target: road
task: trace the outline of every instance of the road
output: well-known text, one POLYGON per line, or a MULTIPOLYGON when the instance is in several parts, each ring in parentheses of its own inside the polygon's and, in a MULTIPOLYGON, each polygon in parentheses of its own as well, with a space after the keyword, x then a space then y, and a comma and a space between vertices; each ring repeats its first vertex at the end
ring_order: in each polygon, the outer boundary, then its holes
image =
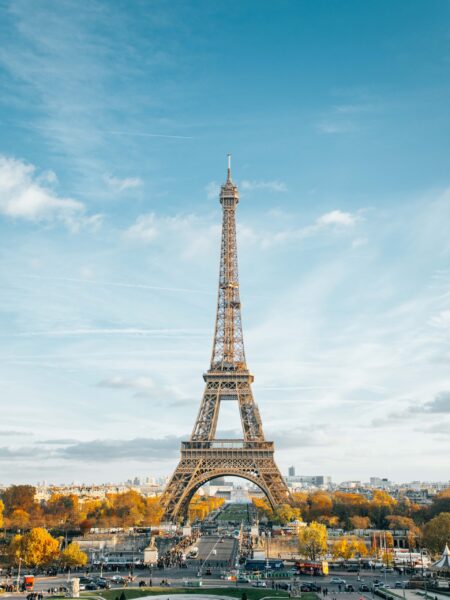
MULTIPOLYGON (((136 587, 142 579, 148 585, 151 578, 153 586, 158 586, 164 578, 173 586, 182 584, 182 580, 191 579, 197 579, 197 574, 199 567, 202 563, 198 558, 196 561, 190 561, 187 569, 176 567, 164 569, 141 569, 134 572, 134 580, 129 587, 136 587)), ((321 577, 301 576, 296 579, 300 582, 313 581, 323 587, 328 587, 330 599, 338 595, 340 600, 345 600, 347 596, 353 598, 355 594, 345 594, 339 591, 338 585, 331 584, 331 578, 335 576, 342 577, 348 583, 353 585, 356 591, 361 583, 366 583, 370 588, 374 579, 380 579, 384 581, 384 576, 377 572, 363 570, 359 581, 356 573, 349 573, 341 571, 333 571, 329 577, 321 577)), ((67 581, 67 575, 59 575, 55 577, 36 577, 35 591, 46 591, 50 588, 66 585, 67 581)), ((211 566, 212 573, 209 577, 203 572, 203 585, 225 586, 229 585, 236 586, 235 582, 225 581, 220 576, 225 567, 211 566)), ((229 546, 218 542, 216 538, 218 553, 215 558, 218 563, 221 559, 230 556, 229 546), (224 545, 223 553, 220 549, 224 545)), ((386 575, 386 581, 393 589, 396 581, 407 580, 395 573, 386 575)), ((206 556, 206 548, 212 549, 214 545, 212 539, 205 543, 205 549, 202 555, 206 556)), ((109 579, 114 573, 108 572, 102 574, 109 579)), ((100 573, 89 573, 92 577, 100 575, 100 573)), ((239 584, 239 587, 245 587, 249 584, 239 584)), ((12 594, 17 597, 23 597, 24 595, 12 594)), ((271 587, 270 579, 266 586, 271 587)), ((3 594, 4 597, 12 596, 9 594, 3 594)), ((122 570, 121 575, 128 574, 122 570)), ((284 580, 275 579, 275 582, 284 580)), ((402 595, 402 590, 397 591, 402 595)), ((362 594, 356 594, 358 598, 362 594)), ((201 549, 199 544, 199 554, 201 549)), ((233 542, 237 541, 229 539, 233 542)))
POLYGON ((227 569, 234 568, 238 551, 238 541, 234 538, 213 535, 201 537, 198 542, 198 556, 197 561, 200 566, 215 568, 219 568, 223 570, 227 569))

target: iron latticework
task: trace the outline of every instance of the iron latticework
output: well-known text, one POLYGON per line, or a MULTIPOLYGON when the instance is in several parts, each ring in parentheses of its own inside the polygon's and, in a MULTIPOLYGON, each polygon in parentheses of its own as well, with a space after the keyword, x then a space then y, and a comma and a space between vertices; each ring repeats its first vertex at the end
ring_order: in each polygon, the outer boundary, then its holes
POLYGON ((206 385, 198 415, 189 441, 182 442, 181 459, 162 497, 166 520, 171 521, 186 517, 190 499, 197 489, 211 479, 225 475, 236 475, 250 480, 262 489, 273 507, 289 501, 289 492, 274 460, 274 443, 265 440, 259 410, 253 398, 251 387, 254 378, 249 372, 246 364, 242 328, 239 288, 235 215, 239 197, 238 189, 232 180, 229 162, 227 180, 221 188, 220 197, 223 213, 219 285, 216 322, 210 368, 204 375, 206 385), (227 440, 215 438, 221 401, 238 401, 244 438, 227 440))

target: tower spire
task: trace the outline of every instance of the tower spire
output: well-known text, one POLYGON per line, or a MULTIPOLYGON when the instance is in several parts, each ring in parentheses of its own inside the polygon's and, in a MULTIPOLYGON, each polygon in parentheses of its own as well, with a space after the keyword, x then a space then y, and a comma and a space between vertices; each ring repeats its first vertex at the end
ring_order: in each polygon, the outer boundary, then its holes
POLYGON ((218 298, 216 322, 211 363, 211 370, 237 371, 247 370, 245 358, 241 319, 241 307, 239 293, 238 267, 236 233, 236 207, 239 201, 239 194, 237 186, 231 180, 231 155, 228 154, 228 175, 226 183, 222 185, 220 195, 223 212, 222 219, 222 231, 218 298))

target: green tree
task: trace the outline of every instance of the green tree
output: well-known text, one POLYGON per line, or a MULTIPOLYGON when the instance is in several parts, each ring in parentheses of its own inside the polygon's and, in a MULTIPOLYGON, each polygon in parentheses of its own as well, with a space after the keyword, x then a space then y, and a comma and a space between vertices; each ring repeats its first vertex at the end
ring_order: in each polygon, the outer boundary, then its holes
POLYGON ((450 512, 443 512, 432 519, 424 526, 423 535, 423 542, 424 546, 433 552, 438 553, 443 551, 445 544, 449 542, 450 538, 450 512))
POLYGON ((325 525, 313 521, 309 526, 301 529, 299 533, 299 552, 303 555, 314 561, 318 559, 322 555, 326 553, 327 549, 327 529, 325 525))
POLYGON ((70 543, 61 554, 61 562, 66 566, 71 567, 80 566, 84 566, 88 561, 88 557, 86 553, 81 550, 79 544, 75 542, 70 543))

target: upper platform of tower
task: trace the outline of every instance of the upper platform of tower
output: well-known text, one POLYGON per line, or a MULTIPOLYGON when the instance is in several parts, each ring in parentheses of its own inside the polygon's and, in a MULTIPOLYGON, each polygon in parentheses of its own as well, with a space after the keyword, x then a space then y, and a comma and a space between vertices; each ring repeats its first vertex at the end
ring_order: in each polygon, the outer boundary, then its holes
POLYGON ((221 186, 220 196, 220 200, 221 204, 225 207, 231 207, 236 206, 239 201, 239 194, 237 185, 233 183, 231 175, 231 155, 228 155, 228 164, 227 179, 225 183, 221 186))

